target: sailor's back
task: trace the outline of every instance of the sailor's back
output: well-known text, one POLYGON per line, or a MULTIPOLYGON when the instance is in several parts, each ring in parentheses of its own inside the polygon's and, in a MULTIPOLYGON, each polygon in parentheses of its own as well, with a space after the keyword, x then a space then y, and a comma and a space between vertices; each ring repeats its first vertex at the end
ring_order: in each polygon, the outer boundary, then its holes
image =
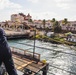
POLYGON ((7 42, 6 35, 3 29, 1 27, 0 30, 0 66, 2 63, 3 62, 9 75, 17 75, 16 69, 15 69, 12 57, 11 51, 9 46, 7 42))

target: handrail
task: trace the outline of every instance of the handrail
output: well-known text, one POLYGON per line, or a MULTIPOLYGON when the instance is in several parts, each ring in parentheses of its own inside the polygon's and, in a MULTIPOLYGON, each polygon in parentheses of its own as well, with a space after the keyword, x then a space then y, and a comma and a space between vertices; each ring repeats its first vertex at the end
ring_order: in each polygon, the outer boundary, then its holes
MULTIPOLYGON (((14 52, 24 55, 28 56, 32 58, 33 58, 33 52, 29 51, 26 49, 27 50, 19 48, 10 46, 12 52, 14 52)), ((40 54, 36 53, 34 53, 36 59, 40 60, 40 54)))

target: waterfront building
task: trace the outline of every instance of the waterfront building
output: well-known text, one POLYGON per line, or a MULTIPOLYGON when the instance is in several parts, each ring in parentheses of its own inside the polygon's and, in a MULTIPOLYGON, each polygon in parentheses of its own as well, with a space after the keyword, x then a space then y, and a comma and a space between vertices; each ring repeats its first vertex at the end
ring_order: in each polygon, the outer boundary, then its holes
POLYGON ((30 15, 31 14, 25 15, 22 13, 18 13, 20 14, 12 14, 11 17, 11 21, 14 22, 19 21, 17 22, 24 23, 22 22, 27 21, 32 18, 30 15))
POLYGON ((12 14, 11 16, 11 20, 12 22, 16 22, 16 21, 20 22, 24 21, 24 17, 19 14, 12 14))
POLYGON ((31 16, 30 16, 29 12, 27 16, 25 16, 25 20, 29 20, 33 17, 31 16))
MULTIPOLYGON (((11 29, 15 27, 18 28, 16 27, 20 27, 26 25, 30 27, 35 27, 35 25, 37 29, 44 29, 43 20, 32 20, 32 16, 29 15, 31 14, 24 15, 26 14, 20 13, 18 14, 12 14, 11 16, 11 20, 10 21, 0 22, 0 27, 4 28, 5 29, 10 29, 11 27, 11 29), (24 25, 22 24, 25 23, 24 25)), ((59 21, 61 27, 63 31, 67 31, 68 33, 68 31, 72 32, 76 32, 76 21, 68 21, 65 25, 65 22, 64 24, 62 19, 61 21, 59 21)), ((53 28, 53 22, 52 22, 49 20, 45 20, 45 28, 49 28, 47 29, 52 30, 53 28)))
POLYGON ((4 28, 3 27, 5 26, 5 22, 0 22, 0 27, 4 28))
POLYGON ((45 28, 47 28, 52 29, 53 27, 53 23, 49 20, 47 20, 46 23, 45 28))
POLYGON ((54 32, 48 32, 47 35, 49 37, 53 36, 54 34, 54 32))
POLYGON ((63 24, 61 20, 60 25, 63 31, 70 31, 75 32, 76 30, 76 21, 68 21, 68 23, 67 24, 63 24))
MULTIPOLYGON (((39 28, 43 29, 44 28, 43 21, 44 20, 34 20, 34 26, 36 26, 36 28, 41 29, 39 28)), ((46 28, 52 29, 53 24, 51 24, 53 23, 48 20, 46 20, 45 27, 46 28)))
POLYGON ((36 26, 36 28, 40 28, 38 29, 42 28, 42 20, 34 20, 34 26, 36 26))
POLYGON ((74 42, 76 42, 76 34, 72 34, 67 36, 67 41, 74 42))

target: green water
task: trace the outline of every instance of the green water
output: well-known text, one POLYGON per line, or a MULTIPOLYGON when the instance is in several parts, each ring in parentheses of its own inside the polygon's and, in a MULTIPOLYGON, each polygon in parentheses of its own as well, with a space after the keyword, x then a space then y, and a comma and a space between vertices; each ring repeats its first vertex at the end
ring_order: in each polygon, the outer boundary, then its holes
MULTIPOLYGON (((48 73, 48 75, 76 75, 76 54, 75 56, 76 52, 74 49, 72 49, 69 47, 65 45, 52 44, 47 42, 37 41, 36 39, 36 46, 48 48, 49 49, 45 49, 35 48, 35 52, 41 54, 41 60, 44 59, 48 60, 47 61, 50 65, 48 73), (72 74, 69 73, 70 71, 71 73, 72 74), (53 73, 55 74, 50 74, 53 73), (68 53, 70 54, 67 54, 68 53)), ((26 49, 32 51, 33 51, 33 47, 24 45, 23 44, 19 44, 17 43, 21 43, 33 45, 34 43, 34 41, 32 40, 20 39, 18 40, 9 40, 8 42, 10 46, 13 46, 19 48, 26 49)))

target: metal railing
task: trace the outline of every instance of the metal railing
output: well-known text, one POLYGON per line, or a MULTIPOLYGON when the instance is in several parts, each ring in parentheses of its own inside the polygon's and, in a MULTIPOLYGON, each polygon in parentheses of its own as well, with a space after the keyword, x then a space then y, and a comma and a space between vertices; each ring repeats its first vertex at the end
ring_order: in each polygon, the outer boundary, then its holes
MULTIPOLYGON (((33 52, 27 50, 29 49, 26 49, 26 50, 15 47, 12 47, 11 45, 11 50, 13 53, 17 53, 28 57, 33 58, 33 52)), ((40 60, 40 54, 36 53, 34 53, 34 58, 38 60, 40 60)))

